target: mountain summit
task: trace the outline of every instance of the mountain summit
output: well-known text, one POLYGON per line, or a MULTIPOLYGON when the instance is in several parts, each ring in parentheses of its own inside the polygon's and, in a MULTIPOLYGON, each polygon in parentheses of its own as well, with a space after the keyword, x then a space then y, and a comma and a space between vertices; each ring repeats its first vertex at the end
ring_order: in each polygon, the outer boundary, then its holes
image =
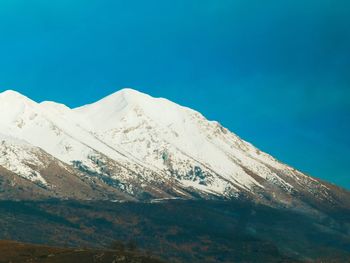
POLYGON ((61 104, 50 102, 37 103, 14 91, 6 91, 0 94, 0 180, 2 190, 0 194, 1 198, 45 198, 49 197, 62 198, 123 200, 147 200, 175 198, 190 199, 196 198, 215 199, 246 198, 263 203, 286 206, 307 207, 309 200, 322 203, 341 204, 349 200, 339 197, 346 192, 332 185, 306 175, 264 153, 214 121, 209 121, 199 113, 162 98, 155 98, 132 89, 123 89, 94 103, 73 109, 61 104))

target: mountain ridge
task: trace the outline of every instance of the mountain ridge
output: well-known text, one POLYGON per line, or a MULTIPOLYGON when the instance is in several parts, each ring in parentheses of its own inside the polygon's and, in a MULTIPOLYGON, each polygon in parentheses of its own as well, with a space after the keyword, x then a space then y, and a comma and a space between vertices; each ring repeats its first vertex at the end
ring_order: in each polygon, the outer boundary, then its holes
MULTIPOLYGON (((162 98, 155 98, 132 89, 123 89, 93 103, 71 109, 63 104, 47 101, 37 103, 23 95, 11 90, 0 93, 0 135, 2 156, 0 160, 0 166, 26 180, 28 184, 39 185, 47 190, 60 188, 59 184, 42 176, 40 171, 46 169, 54 162, 65 171, 61 177, 69 183, 70 178, 75 178, 87 189, 85 194, 77 194, 84 199, 101 199, 146 200, 164 198, 182 198, 186 199, 199 198, 249 198, 255 201, 277 205, 302 207, 311 205, 304 201, 306 196, 318 203, 327 202, 342 205, 344 201, 334 197, 342 190, 337 190, 329 184, 304 174, 266 154, 228 130, 215 121, 209 121, 200 113, 162 98)), ((63 198, 72 197, 62 189, 54 197, 63 198)))

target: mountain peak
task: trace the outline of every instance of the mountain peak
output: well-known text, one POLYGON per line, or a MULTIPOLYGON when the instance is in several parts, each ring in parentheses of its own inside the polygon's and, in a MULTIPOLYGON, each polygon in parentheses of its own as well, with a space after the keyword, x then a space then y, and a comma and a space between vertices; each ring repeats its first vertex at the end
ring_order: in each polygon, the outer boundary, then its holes
POLYGON ((5 113, 10 109, 14 109, 12 108, 19 109, 17 108, 22 107, 25 105, 31 107, 37 104, 37 103, 24 95, 16 91, 12 90, 7 90, 0 93, 0 113, 6 114, 5 113))
POLYGON ((183 123, 184 119, 184 110, 185 108, 164 98, 157 98, 130 88, 124 88, 96 102, 74 109, 78 114, 82 114, 82 118, 88 118, 97 127, 110 128, 114 127, 116 123, 120 123, 120 120, 127 118, 130 121, 141 121, 142 118, 152 119, 156 123, 166 126, 176 123, 183 123))
POLYGON ((20 93, 16 91, 9 89, 10 90, 6 90, 0 93, 0 97, 13 98, 28 98, 26 97, 20 93))
POLYGON ((130 88, 125 88, 120 90, 119 90, 95 102, 75 108, 75 110, 79 112, 83 112, 87 110, 88 109, 95 109, 103 107, 107 107, 111 109, 118 109, 120 110, 131 104, 135 104, 138 102, 146 100, 152 98, 152 97, 146 94, 130 88))
MULTIPOLYGON (((9 141, 8 137, 14 137, 27 142, 34 147, 30 150, 18 143, 0 144, 0 166, 6 164, 7 169, 34 183, 40 179, 40 174, 47 161, 56 159, 68 166, 73 176, 69 177, 70 182, 76 182, 76 173, 85 177, 93 176, 91 181, 93 185, 105 185, 111 193, 121 193, 136 199, 141 199, 147 196, 162 198, 176 197, 187 198, 198 196, 205 198, 213 196, 232 198, 241 196, 248 196, 265 201, 273 200, 278 203, 289 202, 291 196, 298 192, 302 194, 316 193, 326 200, 331 194, 323 184, 279 162, 215 123, 209 121, 199 113, 163 98, 155 98, 133 89, 127 88, 118 91, 96 102, 73 110, 63 105, 52 102, 37 103, 17 92, 10 90, 0 93, 0 133, 4 141, 9 141)), ((55 179, 42 173, 42 180, 55 189, 61 187, 55 179)), ((97 193, 91 192, 91 198, 97 193)), ((65 192, 63 197, 69 193, 65 192)))
POLYGON ((137 90, 130 88, 124 88, 120 90, 114 93, 114 94, 118 94, 118 93, 128 96, 139 96, 146 95, 146 96, 148 95, 137 90))
POLYGON ((0 93, 0 100, 2 100, 1 104, 17 105, 18 103, 23 104, 23 103, 27 105, 33 105, 37 103, 26 96, 16 91, 12 90, 7 90, 0 93))
POLYGON ((104 98, 100 100, 104 102, 105 103, 108 101, 112 101, 123 102, 129 104, 134 104, 141 101, 148 100, 154 98, 149 95, 141 92, 134 89, 129 88, 125 88, 111 94, 104 98))

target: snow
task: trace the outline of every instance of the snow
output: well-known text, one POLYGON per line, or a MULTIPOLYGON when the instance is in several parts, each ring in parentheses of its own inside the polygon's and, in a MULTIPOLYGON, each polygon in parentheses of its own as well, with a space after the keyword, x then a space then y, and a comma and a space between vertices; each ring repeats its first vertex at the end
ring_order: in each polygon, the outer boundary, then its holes
MULTIPOLYGON (((263 179, 276 181, 283 185, 289 185, 268 167, 290 171, 289 167, 280 163, 270 156, 260 151, 223 127, 217 122, 209 121, 199 113, 189 108, 178 105, 164 98, 155 98, 131 89, 123 89, 94 103, 73 109, 61 104, 46 101, 41 103, 37 103, 14 91, 6 91, 0 94, 0 133, 10 148, 12 152, 22 152, 22 157, 11 154, 7 157, 1 156, 0 165, 29 178, 34 172, 20 164, 27 160, 38 163, 40 161, 31 158, 27 147, 33 146, 41 149, 56 158, 68 164, 74 161, 80 161, 92 170, 98 170, 90 156, 113 160, 125 167, 142 175, 145 181, 164 179, 169 179, 172 170, 177 172, 176 180, 184 187, 190 187, 202 192, 225 195, 229 188, 232 193, 237 192, 241 188, 252 192, 254 187, 262 188, 264 187, 245 171, 248 169, 263 179), (188 174, 200 167, 199 175, 188 174), (161 176, 153 179, 152 174, 161 176)), ((33 180, 46 181, 36 173, 33 180)), ((124 176, 120 174, 114 176, 124 176)))
POLYGON ((39 182, 42 184, 47 185, 47 183, 43 177, 38 172, 34 170, 31 166, 43 167, 44 164, 37 158, 37 153, 35 148, 31 146, 26 142, 21 140, 16 139, 7 135, 0 134, 0 165, 12 172, 19 175, 24 178, 35 182, 39 182))

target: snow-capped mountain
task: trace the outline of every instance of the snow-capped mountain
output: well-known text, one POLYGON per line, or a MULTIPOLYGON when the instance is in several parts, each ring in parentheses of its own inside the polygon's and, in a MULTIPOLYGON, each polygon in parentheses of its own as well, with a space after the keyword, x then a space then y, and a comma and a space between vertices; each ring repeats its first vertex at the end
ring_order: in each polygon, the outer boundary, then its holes
POLYGON ((155 98, 131 89, 123 89, 95 103, 72 109, 60 104, 52 102, 37 103, 14 91, 6 91, 0 94, 0 196, 8 197, 12 186, 18 196, 92 199, 139 200, 174 198, 252 198, 260 202, 290 205, 301 203, 306 199, 316 197, 319 201, 338 202, 333 186, 308 176, 280 162, 241 139, 215 121, 209 121, 199 113, 162 98, 155 98))

